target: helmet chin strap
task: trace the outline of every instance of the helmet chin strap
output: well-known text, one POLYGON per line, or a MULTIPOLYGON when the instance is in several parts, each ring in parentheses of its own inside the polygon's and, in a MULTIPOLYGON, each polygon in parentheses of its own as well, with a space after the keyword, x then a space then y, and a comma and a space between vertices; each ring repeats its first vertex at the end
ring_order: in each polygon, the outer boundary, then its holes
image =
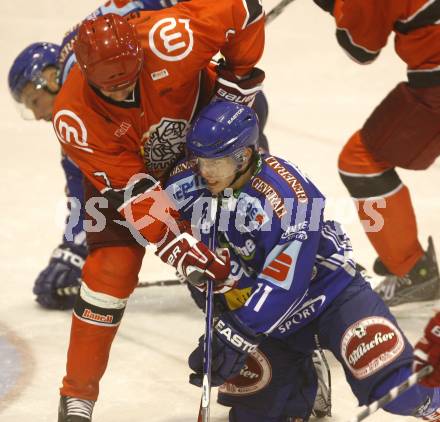
POLYGON ((59 88, 55 90, 51 90, 48 86, 44 86, 42 89, 52 95, 57 95, 60 90, 60 86, 59 88))

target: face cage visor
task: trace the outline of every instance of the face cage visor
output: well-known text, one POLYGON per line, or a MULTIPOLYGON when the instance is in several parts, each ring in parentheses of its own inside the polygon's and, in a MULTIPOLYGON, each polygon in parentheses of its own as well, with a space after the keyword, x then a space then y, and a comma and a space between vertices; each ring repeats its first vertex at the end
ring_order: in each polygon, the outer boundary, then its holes
POLYGON ((211 179, 219 180, 226 179, 232 176, 234 176, 241 171, 246 159, 244 154, 246 146, 235 151, 231 154, 227 156, 221 157, 208 158, 197 156, 192 152, 188 152, 188 161, 194 172, 202 176, 208 177, 211 179))
POLYGON ((96 84, 95 84, 91 81, 89 81, 90 85, 97 89, 101 92, 108 92, 113 93, 119 91, 121 91, 131 86, 134 88, 135 87, 138 80, 139 74, 138 74, 134 80, 126 81, 120 83, 115 85, 110 85, 100 86, 96 84))
MULTIPOLYGON (((23 86, 18 96, 13 96, 15 101, 14 102, 15 107, 18 111, 22 119, 29 121, 37 120, 36 119, 33 109, 30 107, 38 107, 38 91, 44 90, 50 94, 56 95, 58 91, 54 91, 50 90, 48 86, 48 82, 42 73, 44 69, 33 76, 31 80, 28 80, 23 86), (36 93, 32 93, 29 104, 23 96, 23 93, 28 84, 32 84, 35 91, 37 91, 36 93)), ((57 81, 59 78, 59 71, 57 71, 57 81)))

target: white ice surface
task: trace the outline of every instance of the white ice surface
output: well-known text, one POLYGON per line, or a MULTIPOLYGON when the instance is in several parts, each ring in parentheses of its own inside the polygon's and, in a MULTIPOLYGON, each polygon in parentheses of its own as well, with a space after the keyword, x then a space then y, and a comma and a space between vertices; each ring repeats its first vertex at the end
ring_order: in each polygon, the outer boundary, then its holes
MULTIPOLYGON (((36 275, 46 263, 52 248, 58 244, 62 232, 63 176, 59 163, 59 147, 50 125, 42 122, 24 122, 17 113, 7 90, 6 79, 10 64, 18 52, 32 41, 60 42, 65 31, 101 2, 94 0, 30 0, 19 3, 2 1, 0 7, 0 51, 1 111, 0 122, 2 154, 0 158, 2 177, 0 201, 0 261, 2 276, 2 290, 0 294, 0 338, 7 339, 17 347, 23 375, 7 397, 0 397, 0 420, 6 422, 56 421, 59 386, 64 370, 70 323, 69 312, 48 312, 39 308, 33 300, 31 289, 36 275)), ((333 21, 309 0, 297 0, 268 27, 266 50, 261 65, 266 71, 265 90, 271 106, 267 132, 273 153, 288 158, 299 165, 329 198, 329 216, 343 222, 353 241, 357 260, 370 267, 375 255, 362 230, 336 170, 337 156, 344 143, 392 87, 405 77, 405 67, 395 56, 390 45, 375 64, 363 67, 351 62, 336 44, 333 21)), ((179 287, 138 289, 131 299, 118 336, 114 344, 108 369, 101 384, 101 392, 94 416, 94 421, 147 422, 195 421, 201 392, 187 383, 186 359, 203 329, 203 316, 195 309, 183 288, 179 287)), ((440 178, 439 163, 424 172, 398 171, 411 190, 418 218, 420 238, 425 246, 427 235, 432 234, 440 248, 440 239, 438 182, 440 178)), ((332 360, 334 421, 347 421, 356 411, 356 403, 337 365, 332 360)), ((396 315, 411 341, 415 341, 436 303, 425 303, 397 308, 396 315)), ((141 280, 155 280, 172 277, 172 273, 152 255, 146 256, 141 280)), ((226 410, 214 404, 212 422, 226 421, 226 410)), ((413 420, 378 412, 370 421, 413 420)), ((268 11, 276 3, 272 0, 264 3, 268 11)), ((0 356, 0 366, 7 364, 5 356, 0 356)), ((7 381, 0 373, 0 382, 7 381)))

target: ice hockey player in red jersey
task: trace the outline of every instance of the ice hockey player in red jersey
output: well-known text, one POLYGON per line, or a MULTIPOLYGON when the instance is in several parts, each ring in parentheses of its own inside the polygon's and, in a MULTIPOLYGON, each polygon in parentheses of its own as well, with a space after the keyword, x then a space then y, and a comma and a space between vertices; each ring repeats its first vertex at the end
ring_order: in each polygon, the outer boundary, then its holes
POLYGON ((361 129, 354 133, 345 145, 339 156, 339 173, 350 194, 357 202, 359 218, 363 221, 367 236, 378 254, 374 267, 376 273, 385 277, 376 289, 387 304, 391 306, 413 301, 430 300, 440 297, 440 280, 432 238, 428 238, 428 249, 424 251, 418 239, 416 219, 408 189, 399 177, 396 167, 414 170, 424 170, 430 167, 440 153, 440 25, 440 0, 369 0, 314 0, 320 7, 333 15, 336 21, 336 37, 341 47, 358 63, 367 64, 375 60, 393 32, 396 53, 407 65, 408 81, 399 83, 374 110, 361 129), (384 206, 375 210, 383 217, 383 225, 378 231, 365 210, 379 199, 384 199, 384 206))
MULTIPOLYGON (((426 326, 422 337, 416 344, 414 347, 414 356, 413 371, 416 372, 428 365, 432 366, 432 372, 420 381, 421 384, 427 387, 440 387, 440 312, 437 312, 430 320, 426 326)), ((429 418, 425 419, 432 422, 436 422, 440 421, 440 409, 437 409, 436 413, 429 418)))
POLYGON ((197 109, 217 96, 251 105, 265 74, 254 66, 261 56, 264 44, 264 13, 258 0, 227 0, 220 2, 212 0, 194 0, 160 11, 139 13, 127 20, 111 14, 81 24, 74 48, 79 65, 73 67, 56 99, 53 115, 54 130, 64 150, 86 176, 85 197, 89 214, 95 218, 87 231, 87 241, 90 252, 83 268, 83 283, 74 308, 66 374, 61 391, 59 422, 90 421, 94 404, 98 396, 99 382, 107 365, 110 348, 123 314, 127 300, 136 285, 144 251, 145 240, 157 246, 156 254, 186 277, 200 276, 205 273, 218 281, 229 274, 229 261, 218 258, 208 249, 183 230, 177 213, 162 190, 160 181, 166 178, 173 165, 182 154, 186 132, 197 109), (225 65, 215 71, 208 63, 218 50, 225 56, 225 65), (105 216, 105 223, 100 226, 100 217, 105 216), (92 208, 98 202, 101 209, 92 208))
MULTIPOLYGON (((72 309, 76 297, 71 293, 79 286, 82 267, 88 252, 86 245, 83 226, 84 214, 82 174, 78 168, 66 155, 62 153, 61 162, 66 182, 65 191, 68 201, 69 216, 67 218, 62 242, 54 249, 47 265, 39 274, 34 283, 33 292, 36 296, 36 300, 42 307, 50 309, 72 309)), ((71 68, 76 62, 73 46, 79 23, 65 33, 60 45, 48 42, 34 42, 22 50, 14 60, 8 74, 8 82, 11 95, 19 107, 23 118, 51 122, 54 100, 71 68)), ((177 4, 177 0, 109 0, 90 13, 87 19, 109 13, 125 15, 141 10, 157 10, 177 4)), ((261 102, 264 106, 264 97, 261 102)))

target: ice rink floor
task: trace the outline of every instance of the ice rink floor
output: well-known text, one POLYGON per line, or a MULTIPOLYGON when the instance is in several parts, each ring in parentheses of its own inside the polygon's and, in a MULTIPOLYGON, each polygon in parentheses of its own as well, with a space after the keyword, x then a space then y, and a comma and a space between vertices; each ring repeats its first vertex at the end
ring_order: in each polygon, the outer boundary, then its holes
MULTIPOLYGON (((31 291, 35 277, 46 264, 51 251, 60 241, 63 222, 63 176, 59 161, 59 147, 50 124, 42 122, 26 122, 21 119, 10 98, 6 82, 9 67, 18 52, 33 41, 61 42, 64 32, 100 4, 97 0, 41 0, 37 2, 0 2, 0 27, 1 134, 0 261, 2 278, 0 298, 0 422, 39 422, 56 420, 59 387, 64 371, 70 324, 70 312, 44 311, 34 301, 31 291)), ((299 165, 328 197, 327 217, 335 218, 342 222, 352 239, 358 261, 371 268, 375 255, 362 230, 346 192, 337 174, 336 165, 338 153, 349 136, 358 129, 375 106, 405 75, 405 66, 392 54, 392 41, 375 64, 363 67, 350 61, 335 42, 333 21, 309 0, 296 0, 267 29, 266 50, 261 65, 266 71, 265 91, 271 105, 267 133, 273 154, 287 158, 299 165)), ((188 384, 187 354, 192 350, 203 330, 204 318, 191 302, 184 287, 139 288, 131 299, 112 352, 108 369, 102 382, 100 398, 95 408, 94 422, 195 422, 201 391, 188 384)), ((410 188, 418 218, 420 237, 425 248, 427 235, 431 234, 440 250, 439 197, 440 164, 436 163, 426 172, 399 171, 400 176, 410 188)), ((356 412, 356 402, 340 370, 332 359, 333 396, 333 421, 345 422, 356 412)), ((422 303, 395 308, 395 314, 411 341, 417 340, 426 321, 437 303, 422 303)), ((172 277, 172 273, 151 254, 147 254, 141 280, 158 280, 172 277)), ((413 420, 379 412, 368 420, 380 422, 413 420)), ((214 403, 212 422, 226 422, 226 410, 214 403)), ((267 0, 265 6, 268 11, 276 2, 267 0)))

